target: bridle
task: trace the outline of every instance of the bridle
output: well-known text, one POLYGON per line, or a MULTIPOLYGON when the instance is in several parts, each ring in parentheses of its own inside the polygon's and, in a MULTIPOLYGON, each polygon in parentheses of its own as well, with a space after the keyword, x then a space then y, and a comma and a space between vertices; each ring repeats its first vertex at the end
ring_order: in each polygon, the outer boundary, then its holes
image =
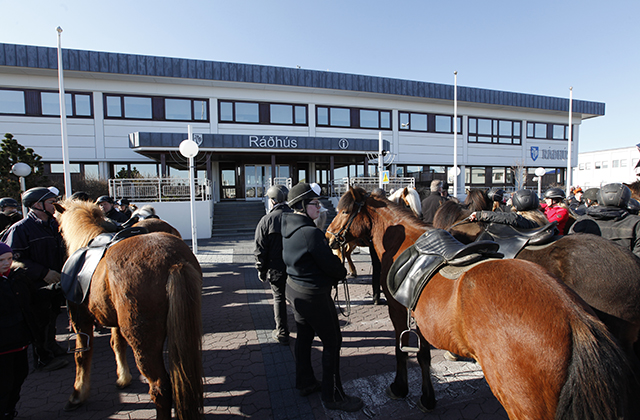
POLYGON ((341 248, 345 247, 347 242, 345 236, 349 231, 352 224, 364 205, 366 200, 370 196, 367 192, 364 196, 361 201, 354 202, 357 207, 356 211, 352 211, 346 224, 336 233, 327 230, 327 232, 334 236, 335 240, 337 241, 341 248))

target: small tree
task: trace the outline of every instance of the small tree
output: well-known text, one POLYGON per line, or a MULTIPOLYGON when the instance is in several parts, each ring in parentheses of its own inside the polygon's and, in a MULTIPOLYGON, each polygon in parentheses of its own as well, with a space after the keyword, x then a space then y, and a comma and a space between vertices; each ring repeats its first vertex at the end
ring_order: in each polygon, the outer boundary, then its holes
POLYGON ((33 149, 21 146, 11 133, 6 133, 0 146, 0 197, 11 197, 19 200, 21 193, 19 178, 15 175, 11 173, 11 169, 14 164, 21 162, 30 166, 32 170, 30 175, 25 178, 26 189, 38 186, 48 186, 48 180, 44 173, 44 165, 42 161, 42 157, 35 153, 33 149))
POLYGON ((143 178, 142 174, 138 171, 136 167, 133 167, 131 171, 130 172, 127 168, 123 168, 116 174, 115 178, 120 179, 142 178, 143 178))

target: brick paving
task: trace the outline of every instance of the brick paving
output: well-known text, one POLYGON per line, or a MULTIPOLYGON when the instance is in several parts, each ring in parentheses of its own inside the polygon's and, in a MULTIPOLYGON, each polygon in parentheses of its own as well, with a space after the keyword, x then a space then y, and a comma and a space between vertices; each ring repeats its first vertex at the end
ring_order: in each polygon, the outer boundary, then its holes
MULTIPOLYGON (((253 265, 253 238, 246 236, 238 239, 218 238, 199 242, 199 258, 204 270, 203 299, 203 346, 205 419, 223 420, 244 417, 260 419, 427 419, 442 420, 465 419, 507 419, 506 413, 491 393, 476 363, 445 361, 442 350, 432 350, 432 370, 438 405, 434 411, 424 415, 416 406, 421 384, 420 371, 414 356, 409 360, 410 395, 406 399, 390 400, 383 391, 393 380, 395 368, 393 331, 385 305, 372 305, 370 282, 371 276, 370 259, 365 249, 353 257, 360 276, 350 280, 351 313, 349 318, 340 317, 343 329, 343 346, 341 354, 341 374, 346 392, 361 397, 365 403, 365 409, 357 413, 343 413, 323 409, 319 394, 301 398, 295 389, 293 345, 296 333, 293 315, 289 313, 292 340, 288 347, 272 341, 271 333, 274 325, 270 286, 259 281, 253 265)), ((69 366, 54 372, 31 372, 22 389, 22 398, 18 405, 19 419, 155 419, 155 406, 151 403, 144 378, 138 373, 130 349, 128 357, 134 379, 130 387, 119 391, 115 386, 115 361, 109 345, 109 332, 96 334, 91 395, 87 403, 73 412, 67 413, 62 410, 71 392, 74 379, 73 357, 67 355, 69 366)), ((69 336, 66 315, 60 315, 58 340, 64 347, 69 336)), ((321 344, 317 339, 314 345, 314 369, 320 379, 321 344)), ((344 301, 342 289, 339 298, 344 301)))

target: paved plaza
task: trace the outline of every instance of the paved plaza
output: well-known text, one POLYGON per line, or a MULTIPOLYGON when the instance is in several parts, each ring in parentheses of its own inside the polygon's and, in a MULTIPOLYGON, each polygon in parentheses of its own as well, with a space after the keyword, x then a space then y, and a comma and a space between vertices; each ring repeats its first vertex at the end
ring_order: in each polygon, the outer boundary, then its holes
MULTIPOLYGON (((487 419, 507 419, 506 413, 491 393, 477 363, 445 361, 442 350, 432 350, 432 370, 438 405, 432 413, 424 414, 415 406, 420 394, 420 371, 414 356, 409 360, 410 393, 407 399, 391 400, 385 395, 385 388, 392 382, 395 372, 393 329, 384 305, 373 305, 371 294, 371 266, 367 250, 360 249, 360 253, 353 256, 360 276, 349 280, 350 317, 341 316, 343 343, 341 355, 341 373, 346 393, 362 397, 366 408, 356 413, 345 413, 323 409, 319 393, 301 398, 295 389, 293 345, 296 334, 293 316, 290 309, 289 320, 293 330, 290 346, 282 346, 272 341, 271 332, 274 327, 271 292, 269 286, 259 281, 254 267, 253 238, 246 236, 241 238, 213 239, 199 242, 199 257, 204 271, 203 298, 203 346, 205 418, 219 420, 246 417, 258 419, 487 419)), ((109 331, 96 335, 93 364, 91 397, 86 404, 73 412, 64 412, 63 408, 71 392, 74 380, 73 357, 67 356, 70 365, 53 373, 31 371, 22 389, 22 398, 18 405, 19 419, 155 419, 155 408, 149 397, 145 379, 138 373, 130 349, 128 356, 134 379, 132 385, 123 391, 115 387, 115 361, 109 343, 109 331)), ((68 321, 65 313, 59 317, 58 339, 64 347, 69 336, 68 321)), ((314 366, 318 379, 321 374, 320 360, 321 346, 317 339, 314 348, 314 366)), ((344 303, 344 292, 340 290, 339 301, 344 303)))

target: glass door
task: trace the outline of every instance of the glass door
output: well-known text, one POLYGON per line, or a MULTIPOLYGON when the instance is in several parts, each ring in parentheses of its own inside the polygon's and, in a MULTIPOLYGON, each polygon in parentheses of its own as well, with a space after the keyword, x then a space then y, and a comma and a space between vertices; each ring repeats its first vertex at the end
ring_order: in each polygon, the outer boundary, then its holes
POLYGON ((269 180, 271 177, 271 165, 245 165, 245 196, 246 200, 262 199, 269 186, 269 180))
POLYGON ((221 169, 221 200, 236 200, 236 184, 235 169, 221 169))

